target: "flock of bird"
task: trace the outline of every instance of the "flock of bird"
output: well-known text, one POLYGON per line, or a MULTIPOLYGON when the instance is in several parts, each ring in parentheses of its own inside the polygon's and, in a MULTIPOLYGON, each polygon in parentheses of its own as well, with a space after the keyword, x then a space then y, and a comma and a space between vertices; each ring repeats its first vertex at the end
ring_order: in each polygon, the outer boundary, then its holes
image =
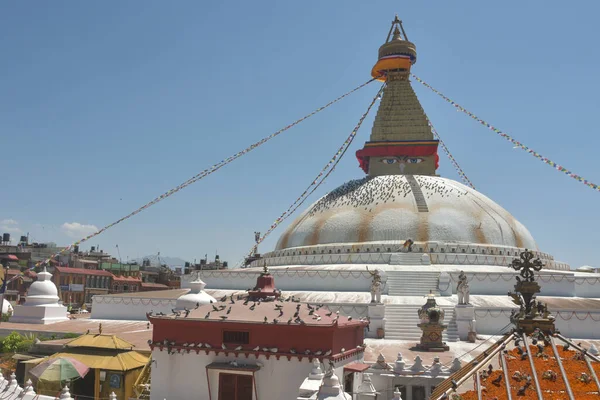
MULTIPOLYGON (((406 178, 400 179, 396 176, 383 176, 369 177, 350 181, 333 190, 316 202, 308 212, 309 217, 332 209, 346 206, 370 212, 379 205, 394 202, 398 199, 406 197, 414 191, 406 178)), ((433 197, 440 198, 452 196, 459 198, 469 192, 453 185, 446 185, 443 181, 425 176, 414 176, 426 200, 433 197)))
MULTIPOLYGON (((224 321, 228 319, 233 307, 246 306, 243 311, 258 312, 265 311, 272 315, 274 310, 277 314, 275 318, 265 316, 261 323, 268 324, 294 324, 305 325, 309 322, 320 321, 325 317, 331 318, 332 323, 337 323, 341 317, 352 322, 352 316, 340 316, 339 311, 334 312, 326 309, 321 310, 325 304, 318 304, 300 303, 300 300, 292 296, 285 298, 280 297, 274 301, 269 301, 258 298, 254 301, 239 294, 236 299, 233 294, 223 296, 218 303, 211 302, 209 310, 202 319, 218 318, 224 321), (284 303, 296 303, 293 314, 285 321, 284 316, 284 303)), ((148 345, 166 347, 169 354, 175 353, 174 348, 192 350, 213 349, 212 344, 199 342, 178 344, 165 339, 161 342, 148 341, 148 345)), ((251 349, 245 348, 242 344, 235 347, 228 347, 226 343, 222 343, 220 349, 230 351, 248 351, 272 353, 280 352, 277 347, 256 346, 251 349)), ((316 356, 329 356, 333 353, 330 349, 326 351, 321 350, 313 351, 307 348, 302 354, 316 356)), ((185 308, 181 311, 173 309, 172 314, 167 317, 188 318, 192 310, 185 308)), ((296 349, 291 348, 286 352, 290 354, 298 354, 296 349)), ((167 316, 163 313, 156 313, 150 312, 148 315, 167 316)), ((195 309, 199 308, 201 304, 197 304, 195 309)), ((360 322, 367 320, 361 317, 360 322)), ((341 349, 342 354, 346 349, 341 349)))
MULTIPOLYGON (((225 343, 215 347, 208 343, 189 343, 177 344, 176 342, 165 339, 161 342, 152 342, 152 340, 148 340, 148 345, 153 346, 166 347, 168 354, 175 354, 177 349, 183 349, 189 352, 193 350, 218 350, 219 348, 226 351, 249 352, 282 353, 279 348, 275 347, 266 347, 256 346, 251 349, 246 348, 242 345, 228 347, 225 343)), ((314 351, 306 348, 302 353, 294 348, 291 348, 284 353, 296 355, 317 356, 328 357, 332 355, 332 350, 325 351, 321 350, 314 351)), ((343 348, 339 351, 343 353, 347 350, 343 348)), ((357 346, 357 348, 363 348, 364 346, 357 346)))

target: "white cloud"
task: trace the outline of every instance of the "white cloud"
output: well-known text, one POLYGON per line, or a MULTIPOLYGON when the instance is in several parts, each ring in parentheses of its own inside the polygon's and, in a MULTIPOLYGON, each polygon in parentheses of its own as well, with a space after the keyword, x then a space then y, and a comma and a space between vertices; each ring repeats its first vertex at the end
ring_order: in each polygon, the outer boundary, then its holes
POLYGON ((62 231, 68 236, 76 239, 80 239, 86 236, 99 230, 99 228, 94 225, 90 224, 81 224, 77 222, 70 223, 64 223, 61 227, 62 231))
POLYGON ((1 232, 14 233, 20 233, 23 231, 19 228, 19 224, 16 220, 12 219, 5 219, 0 221, 0 230, 1 232))

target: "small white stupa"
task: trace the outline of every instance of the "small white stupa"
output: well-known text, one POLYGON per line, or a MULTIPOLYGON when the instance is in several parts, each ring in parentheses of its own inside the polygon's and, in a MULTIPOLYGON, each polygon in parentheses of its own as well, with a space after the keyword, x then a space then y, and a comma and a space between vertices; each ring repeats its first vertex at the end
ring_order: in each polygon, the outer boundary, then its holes
POLYGON ((27 292, 25 304, 15 306, 13 315, 10 319, 10 322, 20 323, 45 324, 68 320, 66 307, 59 303, 58 291, 55 285, 51 280, 52 275, 46 271, 45 266, 43 271, 37 274, 37 281, 32 283, 27 292))
POLYGON ((200 305, 208 304, 218 302, 212 297, 203 290, 207 284, 198 278, 190 283, 190 291, 183 295, 178 298, 176 302, 176 310, 184 310, 184 308, 193 309, 200 305))

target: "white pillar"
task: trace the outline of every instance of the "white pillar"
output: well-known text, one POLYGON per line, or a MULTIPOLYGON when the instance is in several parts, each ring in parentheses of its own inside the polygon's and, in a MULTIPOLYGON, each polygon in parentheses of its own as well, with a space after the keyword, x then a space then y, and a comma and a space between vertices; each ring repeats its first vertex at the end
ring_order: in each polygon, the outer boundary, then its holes
POLYGON ((452 294, 452 284, 450 275, 446 272, 441 272, 439 276, 438 287, 439 292, 441 296, 451 296, 452 294))
POLYGON ((460 340, 465 341, 469 340, 469 333, 476 332, 475 310, 473 305, 467 304, 464 304, 455 306, 455 311, 457 327, 460 340))
POLYGON ((385 314, 385 304, 371 303, 368 307, 369 326, 369 330, 367 333, 367 337, 372 338, 378 338, 378 329, 383 329, 383 332, 385 332, 385 321, 386 323, 385 314))

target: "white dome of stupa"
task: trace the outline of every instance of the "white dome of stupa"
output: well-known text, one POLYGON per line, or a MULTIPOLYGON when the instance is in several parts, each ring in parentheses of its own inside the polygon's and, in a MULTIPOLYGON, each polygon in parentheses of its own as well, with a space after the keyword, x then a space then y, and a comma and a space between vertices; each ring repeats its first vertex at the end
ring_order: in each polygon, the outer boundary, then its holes
POLYGON ((207 284, 200 279, 197 279, 189 283, 191 288, 189 292, 179 297, 176 302, 176 310, 182 310, 185 308, 190 309, 194 309, 198 304, 201 305, 212 303, 216 303, 216 299, 215 299, 203 290, 206 285, 207 284))
POLYGON ((394 241, 411 239, 418 242, 463 243, 516 247, 537 250, 537 245, 528 230, 507 211, 492 200, 475 190, 455 181, 437 176, 413 175, 383 175, 350 181, 332 191, 317 201, 291 224, 281 236, 275 250, 305 246, 394 241))
POLYGON ((52 274, 48 273, 45 267, 43 271, 37 274, 37 280, 31 284, 27 292, 25 305, 30 306, 45 305, 58 304, 59 297, 58 296, 58 291, 55 285, 51 280, 52 274))

